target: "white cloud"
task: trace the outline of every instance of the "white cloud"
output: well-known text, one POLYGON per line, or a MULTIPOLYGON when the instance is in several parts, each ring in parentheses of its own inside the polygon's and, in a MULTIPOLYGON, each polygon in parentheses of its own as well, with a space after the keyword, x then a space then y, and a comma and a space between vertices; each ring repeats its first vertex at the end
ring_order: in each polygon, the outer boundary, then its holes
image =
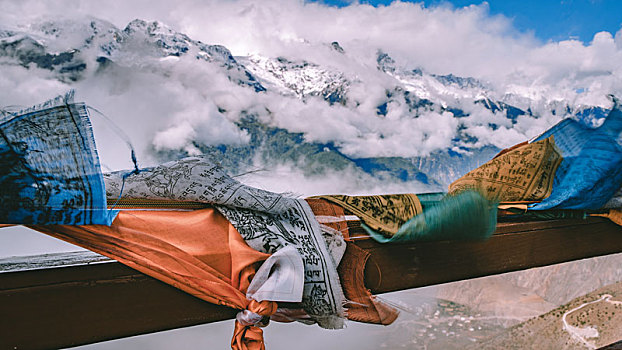
MULTIPOLYGON (((349 100, 346 107, 328 105, 310 98, 304 103, 294 98, 283 98, 275 93, 256 94, 250 89, 232 84, 212 66, 184 57, 180 60, 136 59, 129 57, 120 67, 112 68, 103 75, 92 74, 78 84, 64 84, 50 79, 47 71, 3 66, 0 82, 6 92, 0 102, 7 104, 32 104, 73 87, 78 88, 78 97, 101 110, 118 123, 136 144, 140 159, 150 164, 153 150, 175 149, 197 152, 191 142, 241 144, 248 142, 248 136, 233 124, 243 110, 254 114, 271 125, 302 133, 308 141, 334 142, 349 156, 408 156, 421 155, 447 147, 456 135, 457 120, 439 112, 427 112, 414 119, 406 113, 407 106, 398 100, 389 103, 385 118, 376 117, 376 108, 399 82, 376 69, 376 56, 378 49, 388 52, 400 66, 423 69, 435 73, 477 77, 491 82, 499 98, 506 96, 520 108, 532 108, 541 118, 520 117, 516 124, 479 106, 461 104, 471 117, 459 120, 469 134, 478 138, 478 145, 491 144, 504 147, 534 136, 559 119, 547 111, 546 101, 568 101, 573 104, 608 105, 606 93, 622 94, 622 33, 597 33, 588 45, 575 40, 541 43, 530 34, 515 31, 510 20, 502 16, 490 16, 486 4, 456 9, 446 5, 427 9, 420 4, 395 2, 388 6, 375 7, 356 3, 344 8, 329 7, 321 4, 287 0, 182 1, 173 5, 165 1, 111 1, 103 2, 58 0, 47 2, 27 0, 19 2, 3 2, 2 25, 25 28, 41 17, 59 20, 91 16, 107 20, 121 28, 134 18, 160 21, 205 43, 224 45, 238 55, 256 53, 270 57, 285 56, 291 60, 307 60, 343 73, 352 82, 348 92, 349 100), (337 40, 347 52, 343 55, 331 50, 327 44, 337 40), (521 106, 525 96, 536 101, 521 106)), ((103 159, 111 168, 126 167, 128 161, 118 162, 119 155, 127 149, 96 120, 96 133, 106 135, 98 138, 103 159)), ((65 33, 65 44, 75 40, 71 33, 65 33)))

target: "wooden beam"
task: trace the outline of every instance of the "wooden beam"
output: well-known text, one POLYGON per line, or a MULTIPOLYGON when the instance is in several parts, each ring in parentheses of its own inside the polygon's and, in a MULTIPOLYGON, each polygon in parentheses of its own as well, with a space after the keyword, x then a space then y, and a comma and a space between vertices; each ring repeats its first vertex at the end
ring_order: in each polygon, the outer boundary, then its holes
POLYGON ((158 331, 230 319, 235 316, 236 310, 208 303, 116 262, 103 263, 0 273, 0 349, 48 349, 74 346, 158 331))
MULTIPOLYGON (((233 318, 237 311, 207 303, 127 267, 92 253, 78 253, 23 259, 0 260, 0 349, 44 349, 74 346, 135 335, 218 321, 233 318)), ((577 220, 500 223, 494 236, 486 242, 436 242, 413 244, 384 245, 376 243, 363 234, 357 222, 350 223, 352 237, 357 245, 372 254, 366 268, 366 284, 375 294, 513 271, 614 253, 622 252, 622 229, 605 219, 591 218, 587 220, 577 220)))
POLYGON ((486 242, 434 242, 414 244, 387 245, 379 244, 363 236, 356 242, 360 247, 370 252, 371 256, 366 268, 366 285, 375 294, 395 291, 485 276, 503 273, 622 252, 622 228, 609 221, 598 218, 590 218, 586 220, 564 220, 516 223, 500 223, 494 235, 486 242))

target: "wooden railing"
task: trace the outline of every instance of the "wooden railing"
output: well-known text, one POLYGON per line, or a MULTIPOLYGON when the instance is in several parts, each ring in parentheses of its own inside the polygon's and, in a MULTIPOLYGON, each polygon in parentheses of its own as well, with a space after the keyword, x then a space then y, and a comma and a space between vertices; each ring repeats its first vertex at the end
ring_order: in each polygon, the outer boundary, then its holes
MULTIPOLYGON (((82 252, 0 260, 0 349, 43 349, 67 347, 229 319, 235 317, 235 310, 205 302, 123 265, 95 254, 82 252)), ((487 242, 455 242, 449 241, 412 244, 379 244, 369 239, 360 228, 358 222, 349 222, 351 237, 359 247, 371 253, 365 272, 366 286, 376 294, 502 273, 622 252, 622 229, 605 219, 591 217, 587 220, 566 220, 527 222, 501 222, 493 236, 487 242)))

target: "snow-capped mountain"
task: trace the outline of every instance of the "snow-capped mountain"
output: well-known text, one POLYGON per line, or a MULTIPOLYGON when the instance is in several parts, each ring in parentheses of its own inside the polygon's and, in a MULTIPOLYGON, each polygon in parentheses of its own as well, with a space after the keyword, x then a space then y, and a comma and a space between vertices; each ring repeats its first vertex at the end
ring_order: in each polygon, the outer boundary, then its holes
POLYGON ((312 96, 317 96, 322 98, 331 104, 336 103, 345 103, 345 94, 349 87, 350 83, 344 73, 309 62, 303 61, 297 62, 291 61, 284 57, 270 58, 255 55, 253 56, 239 58, 239 61, 249 68, 252 73, 267 84, 269 84, 270 88, 286 96, 295 96, 302 99, 312 96))
POLYGON ((134 64, 139 64, 147 58, 156 58, 179 57, 183 55, 189 55, 224 68, 229 79, 236 83, 254 88, 258 92, 266 90, 243 66, 239 64, 225 47, 218 45, 207 45, 176 32, 158 22, 132 21, 121 31, 111 24, 97 19, 92 19, 89 24, 72 21, 49 21, 31 25, 31 32, 22 32, 7 30, 0 31, 0 56, 14 58, 20 64, 27 67, 31 64, 57 72, 60 79, 69 78, 73 80, 82 79, 80 73, 90 64, 98 67, 111 62, 130 66, 134 64), (86 55, 95 56, 95 62, 86 62, 86 55))
MULTIPOLYGON (((205 44, 160 23, 134 20, 122 30, 103 20, 90 18, 81 20, 48 20, 13 28, 0 28, 0 72, 29 72, 45 82, 60 82, 58 87, 93 90, 93 86, 106 86, 98 91, 110 98, 97 99, 102 103, 115 103, 133 84, 153 93, 128 97, 136 104, 159 104, 158 83, 170 96, 170 108, 155 108, 146 112, 125 110, 151 127, 144 137, 148 138, 146 150, 162 160, 190 153, 214 154, 230 171, 238 173, 257 166, 293 164, 309 176, 335 170, 347 170, 366 178, 420 183, 440 189, 469 170, 483 163, 501 149, 534 136, 564 117, 574 117, 589 125, 596 125, 607 114, 607 107, 579 105, 570 100, 551 99, 535 94, 527 87, 510 91, 499 90, 491 83, 474 78, 428 72, 422 68, 398 66, 388 53, 377 47, 373 64, 352 55, 337 42, 318 45, 317 50, 327 58, 318 62, 285 56, 268 57, 257 54, 235 58, 225 46, 205 44)), ((0 105, 13 105, 16 101, 0 98, 0 105)))

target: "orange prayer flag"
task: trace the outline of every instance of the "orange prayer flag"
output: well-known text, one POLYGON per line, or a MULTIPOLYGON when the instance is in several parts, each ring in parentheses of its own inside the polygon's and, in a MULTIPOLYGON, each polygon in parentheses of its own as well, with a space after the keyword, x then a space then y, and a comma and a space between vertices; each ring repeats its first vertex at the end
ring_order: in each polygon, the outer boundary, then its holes
POLYGON ((208 302, 224 305, 238 309, 245 309, 248 303, 245 294, 249 284, 257 268, 269 255, 256 251, 248 246, 234 227, 215 209, 210 208, 193 211, 121 211, 111 226, 97 225, 71 226, 66 225, 44 226, 33 226, 34 229, 109 257, 152 277, 174 286, 208 302))

